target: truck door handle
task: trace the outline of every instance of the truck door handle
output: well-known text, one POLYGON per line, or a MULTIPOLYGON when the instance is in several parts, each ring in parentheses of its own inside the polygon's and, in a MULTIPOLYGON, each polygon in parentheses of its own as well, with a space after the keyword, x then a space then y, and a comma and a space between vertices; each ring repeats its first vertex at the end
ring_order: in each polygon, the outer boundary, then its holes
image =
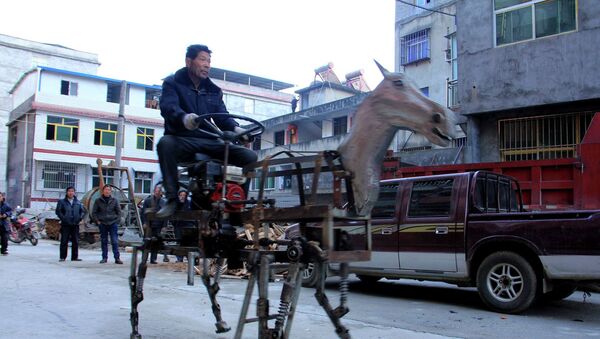
POLYGON ((435 234, 439 235, 443 235, 448 234, 448 227, 446 226, 437 226, 435 230, 435 234))
POLYGON ((384 235, 391 235, 393 232, 392 228, 384 228, 381 230, 381 234, 384 235))

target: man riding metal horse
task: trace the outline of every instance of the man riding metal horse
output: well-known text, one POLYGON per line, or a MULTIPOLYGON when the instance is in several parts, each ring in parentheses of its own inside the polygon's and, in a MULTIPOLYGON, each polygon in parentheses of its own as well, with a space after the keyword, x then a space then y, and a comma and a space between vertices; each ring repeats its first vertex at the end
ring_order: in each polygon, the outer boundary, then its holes
MULTIPOLYGON (((134 247, 130 280, 132 308, 131 312, 132 338, 139 338, 137 305, 143 300, 143 287, 149 250, 159 247, 177 255, 187 255, 190 266, 196 256, 217 259, 217 273, 212 281, 205 263, 202 279, 210 297, 217 333, 225 332, 230 329, 222 318, 216 295, 219 290, 219 268, 225 258, 229 260, 244 259, 250 275, 235 338, 241 338, 245 323, 258 322, 259 338, 288 338, 300 290, 301 276, 308 262, 320 262, 315 296, 335 327, 339 338, 351 338, 348 329, 339 321, 347 312, 347 280, 349 263, 370 259, 370 212, 377 198, 382 159, 395 133, 400 128, 415 130, 437 145, 446 145, 454 133, 453 113, 422 95, 404 74, 388 72, 378 64, 384 79, 357 108, 352 129, 337 151, 312 152, 310 156, 285 151, 286 160, 271 156, 257 162, 255 153, 237 144, 264 132, 264 126, 255 120, 226 113, 221 90, 208 79, 211 51, 204 45, 191 45, 186 56, 186 67, 164 81, 161 113, 165 119, 165 135, 158 144, 159 159, 169 203, 151 218, 168 218, 172 220, 196 220, 197 228, 181 236, 179 244, 173 247, 153 238, 145 237, 143 245, 134 247), (290 171, 269 171, 269 166, 292 163, 298 184, 302 188, 303 175, 312 174, 312 198, 305 199, 303 191, 299 191, 300 206, 286 208, 275 207, 273 199, 264 199, 264 185, 267 177, 289 175, 290 171), (282 288, 277 315, 270 313, 268 290, 271 262, 288 262, 288 274, 282 288), (187 161, 188 187, 196 200, 195 211, 175 213, 178 182, 177 165, 187 161), (340 306, 333 308, 325 294, 325 280, 328 263, 340 263, 340 306), (269 222, 295 222, 299 224, 299 234, 290 239, 273 241, 266 237, 269 222), (315 199, 321 171, 330 171, 334 177, 334 192, 331 203, 319 204, 315 199), (338 222, 352 221, 364 225, 363 242, 355 243, 347 232, 339 228, 338 222), (248 185, 246 178, 260 178, 258 199, 247 200, 240 184, 248 185), (232 225, 251 224, 254 228, 253 241, 239 240, 232 225), (253 294, 254 284, 258 285, 257 318, 246 318, 253 294), (255 126, 244 130, 233 119, 246 120, 255 126), (229 163, 244 167, 245 175, 241 171, 230 174, 229 163), (287 251, 269 250, 272 244, 287 245, 287 251), (345 184, 347 203, 341 202, 342 180, 345 184), (142 259, 136 273, 137 250, 142 250, 142 259), (302 168, 302 163, 312 163, 314 167, 302 168), (275 320, 275 327, 269 327, 269 320, 275 320), (253 171, 261 168, 260 177, 253 171), (236 215, 237 220, 233 223, 231 215, 236 215), (206 157, 197 157, 200 152, 206 157), (376 138, 372 131, 378 131, 376 138)), ((188 270, 188 285, 193 276, 193 270, 188 270)))

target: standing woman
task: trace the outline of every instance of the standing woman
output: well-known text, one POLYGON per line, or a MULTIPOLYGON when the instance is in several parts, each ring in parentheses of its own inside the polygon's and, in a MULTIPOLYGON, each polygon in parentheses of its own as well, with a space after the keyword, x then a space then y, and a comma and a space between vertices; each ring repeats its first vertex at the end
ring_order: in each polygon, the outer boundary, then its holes
POLYGON ((66 190, 65 198, 58 201, 55 213, 59 218, 61 222, 61 228, 60 257, 59 261, 62 262, 66 260, 68 247, 68 243, 70 240, 72 244, 71 261, 82 261, 78 257, 79 225, 83 217, 84 213, 84 208, 75 195, 75 187, 69 186, 66 190))

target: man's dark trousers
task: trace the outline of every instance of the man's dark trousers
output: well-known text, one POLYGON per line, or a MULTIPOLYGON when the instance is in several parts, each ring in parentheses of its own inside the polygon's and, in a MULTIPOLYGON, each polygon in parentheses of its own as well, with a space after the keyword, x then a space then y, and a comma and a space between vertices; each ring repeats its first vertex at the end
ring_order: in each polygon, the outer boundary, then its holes
POLYGON ((108 256, 108 237, 110 233, 110 240, 111 242, 113 255, 115 260, 120 258, 120 255, 118 245, 118 227, 117 223, 111 225, 101 224, 99 226, 100 230, 101 240, 102 258, 107 260, 108 256))
POLYGON ((8 242, 8 233, 6 230, 4 225, 0 224, 0 251, 1 253, 5 253, 7 252, 8 242))
POLYGON ((79 229, 79 225, 65 225, 61 224, 61 228, 60 230, 61 234, 60 249, 60 259, 66 259, 67 255, 68 247, 68 242, 71 241, 72 245, 71 256, 71 260, 75 260, 78 259, 78 251, 79 229))
MULTIPOLYGON (((166 191, 166 199, 176 199, 178 190, 177 175, 177 163, 193 161, 195 153, 203 153, 215 159, 224 160, 225 148, 224 142, 216 139, 187 137, 182 137, 171 135, 165 135, 160 140, 157 146, 157 151, 161 170, 163 177, 163 186, 166 191)), ((242 167, 258 160, 255 152, 249 149, 239 145, 230 145, 229 150, 229 164, 235 166, 242 167)))

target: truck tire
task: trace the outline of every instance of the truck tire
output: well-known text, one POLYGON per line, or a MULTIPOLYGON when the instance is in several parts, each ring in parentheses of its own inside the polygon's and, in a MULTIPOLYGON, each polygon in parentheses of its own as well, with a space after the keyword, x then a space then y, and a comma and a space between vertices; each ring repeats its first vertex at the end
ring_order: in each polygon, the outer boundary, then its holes
POLYGON ((305 287, 315 287, 318 281, 318 273, 320 265, 319 263, 315 262, 310 262, 305 269, 302 274, 302 286, 305 287))
POLYGON ((357 275, 357 278, 364 284, 371 285, 369 284, 374 284, 380 280, 381 278, 381 277, 366 275, 357 275))
POLYGON ((498 312, 514 314, 523 312, 533 304, 536 298, 538 291, 538 279, 534 270, 530 263, 520 255, 513 252, 498 252, 492 254, 485 258, 479 267, 477 273, 477 288, 480 296, 484 303, 491 309, 498 312))

